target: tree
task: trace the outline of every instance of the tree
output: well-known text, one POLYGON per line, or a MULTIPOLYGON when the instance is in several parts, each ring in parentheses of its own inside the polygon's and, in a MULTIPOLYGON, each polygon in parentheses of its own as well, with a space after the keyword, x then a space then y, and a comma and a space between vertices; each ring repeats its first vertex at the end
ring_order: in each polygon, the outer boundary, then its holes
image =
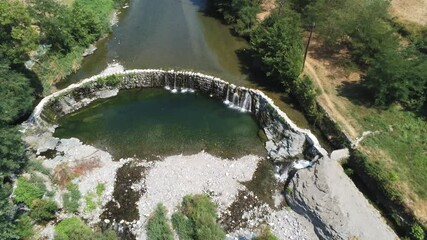
POLYGON ((302 30, 300 26, 300 21, 298 15, 294 12, 287 9, 285 14, 281 15, 274 13, 255 29, 251 35, 251 48, 255 53, 255 57, 261 60, 263 68, 267 75, 279 80, 280 80, 286 84, 290 84, 299 76, 302 67, 303 55, 302 30))
POLYGON ((398 51, 390 49, 390 50, 379 56, 369 69, 363 83, 375 94, 375 103, 381 106, 385 106, 396 101, 402 103, 411 108, 418 109, 426 102, 427 80, 427 63, 426 59, 422 57, 406 56, 398 51))
POLYGON ((21 63, 27 59, 29 53, 37 47, 38 43, 38 33, 31 24, 31 18, 25 6, 19 1, 5 0, 0 1, 0 58, 9 60, 13 63, 21 63))
POLYGON ((1 86, 0 91, 0 95, 2 98, 0 102, 0 126, 10 124, 14 122, 25 114, 28 113, 32 106, 33 100, 34 102, 33 90, 30 85, 30 81, 22 74, 10 69, 10 67, 5 63, 0 63, 0 80, 1 86))
POLYGON ((156 208, 154 213, 152 214, 148 220, 146 228, 147 232, 147 238, 151 240, 172 240, 173 238, 173 234, 167 221, 167 211, 165 207, 161 204, 158 204, 156 208))
POLYGON ((1 183, 7 178, 14 174, 19 172, 22 168, 26 162, 25 148, 23 142, 22 144, 21 135, 17 128, 10 127, 0 128, 0 177, 1 183))

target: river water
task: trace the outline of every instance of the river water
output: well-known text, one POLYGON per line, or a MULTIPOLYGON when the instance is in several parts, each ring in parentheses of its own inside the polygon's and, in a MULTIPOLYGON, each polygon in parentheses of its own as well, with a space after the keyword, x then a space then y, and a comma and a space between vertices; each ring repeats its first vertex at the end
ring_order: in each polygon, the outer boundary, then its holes
POLYGON ((64 88, 70 84, 100 73, 111 63, 120 63, 125 69, 146 68, 183 69, 206 73, 223 79, 237 85, 261 89, 299 126, 305 128, 309 127, 307 121, 302 113, 296 109, 291 100, 285 98, 281 92, 273 90, 264 86, 265 80, 247 76, 248 71, 243 62, 242 51, 249 46, 245 40, 232 35, 230 27, 223 24, 217 19, 208 15, 204 12, 207 0, 130 0, 128 5, 120 10, 118 16, 119 23, 114 25, 111 34, 97 43, 97 51, 84 59, 81 68, 71 76, 57 84, 57 88, 64 88))

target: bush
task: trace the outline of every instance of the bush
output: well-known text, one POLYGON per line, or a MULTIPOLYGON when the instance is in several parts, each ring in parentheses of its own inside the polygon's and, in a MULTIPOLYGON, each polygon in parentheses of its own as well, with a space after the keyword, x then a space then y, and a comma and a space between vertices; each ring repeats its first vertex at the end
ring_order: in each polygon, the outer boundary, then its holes
POLYGON ((21 138, 21 134, 17 128, 12 127, 8 127, 2 128, 0 126, 0 185, 3 179, 7 178, 14 174, 19 173, 24 166, 27 160, 25 153, 25 148, 21 138))
POLYGON ((409 235, 411 240, 423 240, 425 239, 425 235, 424 231, 420 225, 416 223, 411 228, 409 235))
POLYGON ((55 227, 55 240, 92 240, 91 235, 92 237, 93 233, 91 229, 79 218, 75 217, 71 217, 63 220, 58 224, 55 227))
POLYGON ((33 206, 30 215, 36 222, 40 222, 42 223, 47 222, 54 219, 55 218, 55 214, 58 209, 56 202, 52 200, 36 200, 33 202, 33 206))
POLYGON ((17 182, 17 186, 14 193, 15 197, 15 202, 19 203, 23 203, 32 208, 35 200, 40 200, 43 196, 45 192, 45 188, 42 188, 41 185, 34 182, 27 181, 23 176, 19 177, 17 182))
POLYGON ((55 226, 55 235, 54 239, 57 240, 112 240, 116 240, 117 238, 116 234, 112 230, 108 230, 102 233, 98 232, 95 232, 83 222, 80 218, 76 217, 72 217, 63 220, 55 226))
POLYGON ((167 214, 166 209, 162 204, 158 204, 156 208, 154 213, 152 214, 148 220, 146 228, 147 232, 147 236, 149 240, 170 240, 174 239, 173 236, 172 232, 169 225, 167 221, 166 214, 167 214))
POLYGON ((30 80, 28 79, 22 74, 10 69, 8 65, 0 62, 0 81, 1 85, 0 92, 1 99, 0 104, 0 126, 13 123, 17 121, 21 117, 28 113, 32 107, 32 104, 34 100, 33 92, 34 92, 30 84, 30 80))
POLYGON ((63 205, 66 211, 73 213, 73 212, 77 212, 79 207, 79 201, 81 197, 81 194, 77 186, 73 184, 69 183, 67 186, 68 192, 64 193, 63 196, 63 205))
POLYGON ((22 240, 23 239, 30 239, 33 235, 34 233, 33 228, 33 224, 31 218, 27 215, 29 214, 22 214, 17 221, 16 228, 16 232, 22 240))
POLYGON ((205 195, 186 195, 183 199, 179 212, 174 214, 172 218, 173 220, 174 227, 180 237, 184 237, 184 239, 211 240, 225 239, 225 232, 216 221, 217 216, 215 204, 205 195), (191 225, 192 231, 190 228, 191 225))
POLYGON ((190 219, 182 213, 181 212, 177 212, 172 215, 172 221, 173 227, 176 231, 178 235, 180 240, 192 240, 194 235, 195 235, 193 225, 190 219))

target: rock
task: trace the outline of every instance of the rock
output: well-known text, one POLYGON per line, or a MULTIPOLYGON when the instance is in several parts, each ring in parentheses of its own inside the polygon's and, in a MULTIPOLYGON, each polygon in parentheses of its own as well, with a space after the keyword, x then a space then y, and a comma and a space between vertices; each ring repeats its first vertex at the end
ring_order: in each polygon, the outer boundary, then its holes
POLYGON ((348 148, 343 148, 345 149, 334 150, 330 155, 330 159, 334 161, 338 161, 339 162, 348 159, 350 157, 350 153, 348 148))
POLYGON ((92 44, 86 49, 85 50, 82 56, 85 57, 90 55, 94 53, 97 49, 98 48, 94 45, 92 44))
POLYGON ((108 219, 104 219, 104 223, 109 224, 110 222, 110 220, 108 219))
POLYGON ((339 163, 324 156, 319 162, 310 169, 299 170, 291 181, 290 186, 293 190, 291 194, 286 196, 291 207, 297 212, 303 215, 313 223, 317 235, 322 239, 353 239, 351 238, 380 240, 399 239, 393 231, 386 223, 379 213, 366 199, 344 172, 339 163))

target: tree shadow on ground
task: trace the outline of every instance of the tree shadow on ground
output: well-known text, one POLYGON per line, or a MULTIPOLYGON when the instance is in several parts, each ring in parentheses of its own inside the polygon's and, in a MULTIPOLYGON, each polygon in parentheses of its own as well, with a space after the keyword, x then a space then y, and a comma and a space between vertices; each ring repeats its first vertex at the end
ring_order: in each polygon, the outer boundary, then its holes
POLYGON ((338 96, 341 96, 346 98, 355 105, 369 107, 374 107, 374 97, 370 90, 360 82, 348 81, 344 81, 341 85, 337 87, 338 96))

